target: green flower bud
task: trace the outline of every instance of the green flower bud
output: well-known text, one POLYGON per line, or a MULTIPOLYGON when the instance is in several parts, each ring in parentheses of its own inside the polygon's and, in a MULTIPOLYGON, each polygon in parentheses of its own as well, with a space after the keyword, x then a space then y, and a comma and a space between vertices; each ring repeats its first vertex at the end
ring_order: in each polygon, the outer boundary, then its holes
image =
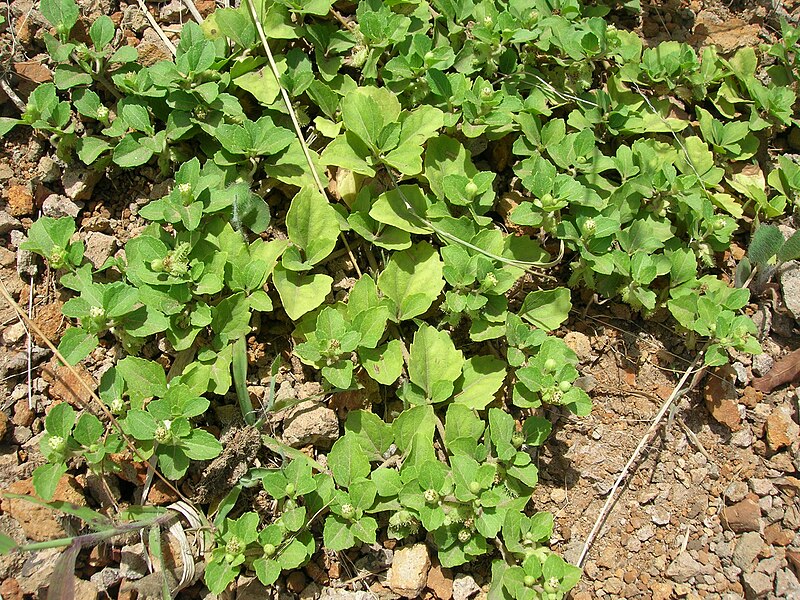
POLYGON ((536 582, 536 578, 530 575, 526 575, 523 580, 524 586, 530 588, 534 586, 536 582))
POLYGON ((158 258, 151 260, 150 267, 153 271, 158 272, 164 272, 164 259, 158 258))
POLYGON ((243 549, 241 541, 237 537, 232 537, 226 544, 225 550, 227 555, 230 556, 235 557, 239 555, 243 549))
POLYGON ((465 195, 470 199, 474 198, 477 194, 479 190, 477 185, 471 180, 465 185, 465 195))
POLYGON ((276 552, 276 548, 273 544, 269 544, 269 543, 264 545, 263 550, 264 556, 268 558, 272 557, 275 553, 276 552))
POLYGON ((480 91, 481 96, 483 99, 487 99, 491 98, 494 92, 493 88, 490 86, 484 86, 480 91))
POLYGON ((292 496, 296 493, 296 488, 294 484, 290 482, 286 484, 284 491, 287 496, 292 496))
POLYGON ((558 592, 560 583, 558 578, 554 577, 549 577, 544 583, 543 588, 545 592, 550 593, 558 592))
POLYGON ((48 440, 48 445, 53 452, 59 453, 63 452, 66 448, 66 440, 61 436, 51 436, 48 440))
POLYGON ((193 197, 193 191, 191 183, 182 183, 178 184, 177 188, 180 195, 183 200, 192 199, 193 197))
POLYGON ((469 484, 469 491, 473 494, 479 494, 482 488, 482 486, 476 481, 471 481, 469 484))
POLYGON ((512 435, 511 442, 512 446, 516 449, 520 449, 525 442, 525 435, 519 431, 515 431, 512 435))
POLYGON ((557 363, 555 359, 550 358, 545 361, 544 366, 544 370, 547 372, 551 372, 555 371, 557 367, 557 363))
POLYGON ((560 391, 565 393, 569 391, 572 387, 572 383, 568 381, 564 380, 559 383, 559 389, 560 391))
POLYGON ((355 516, 355 508, 351 503, 346 503, 341 506, 341 514, 345 519, 352 520, 355 516))
POLYGON ((49 259, 51 266, 55 269, 62 269, 65 265, 66 253, 65 249, 57 248, 51 252, 49 259))
POLYGON ((158 425, 154 433, 154 439, 159 443, 164 443, 168 442, 171 438, 170 425, 169 421, 164 421, 162 425, 158 425))

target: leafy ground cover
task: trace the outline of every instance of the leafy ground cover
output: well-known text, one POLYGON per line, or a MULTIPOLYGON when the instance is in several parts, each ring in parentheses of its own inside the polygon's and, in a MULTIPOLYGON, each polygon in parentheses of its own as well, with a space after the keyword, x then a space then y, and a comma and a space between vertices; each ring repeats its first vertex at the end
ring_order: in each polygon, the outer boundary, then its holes
POLYGON ((49 501, 70 464, 81 460, 96 474, 119 468, 112 458, 126 449, 170 481, 181 482, 194 461, 214 460, 224 448, 202 425, 210 407, 233 390, 245 423, 259 429, 272 411, 288 408, 272 387, 256 407, 249 396, 247 338, 256 326, 284 313, 292 323, 292 356, 316 372, 325 392, 364 390, 384 399, 384 411, 352 410, 324 465, 266 437, 282 458, 281 468, 253 469, 205 515, 211 536, 204 582, 219 594, 242 572, 254 571, 264 585, 308 561, 319 547, 336 552, 386 536, 399 540, 428 538, 446 568, 492 553, 492 596, 515 598, 560 598, 577 583, 580 572, 548 549, 553 517, 529 508, 539 475, 532 454, 552 433, 544 408, 561 407, 582 417, 591 411, 590 397, 576 382, 578 355, 555 332, 568 318, 573 290, 622 301, 644 317, 669 318, 697 351, 706 340, 704 360, 710 367, 727 363, 730 353, 758 353, 754 322, 740 311, 751 299, 745 280, 797 256, 796 237, 784 242, 760 222, 791 212, 800 188, 800 167, 791 157, 773 155, 772 140, 796 127, 797 30, 785 22, 781 42, 759 49, 743 48, 728 57, 673 41, 647 49, 636 34, 609 24, 609 6, 563 2, 362 3, 343 14, 328 2, 245 4, 184 26, 173 59, 142 67, 133 48, 120 44, 111 18, 98 18, 83 36, 74 35, 79 9, 69 0, 50 0, 40 8, 53 29, 43 37, 54 66, 53 81, 34 90, 20 119, 1 118, 2 133, 27 126, 48 137, 62 160, 98 169, 134 169, 151 163, 175 181, 167 193, 138 210, 149 225, 101 266, 88 262, 71 217, 37 219, 20 248, 42 255, 62 286, 75 293, 62 310, 73 322, 58 346, 64 360, 77 365, 99 346, 121 345, 125 354, 100 381, 97 415, 57 404, 48 414, 40 447, 47 460, 32 476, 37 495, 49 501), (735 287, 719 276, 718 259, 736 235, 759 231, 735 287), (337 251, 348 256, 358 278, 336 299, 326 264, 337 251), (237 502, 246 486, 260 486, 275 506, 267 518, 237 502), (168 349, 168 364, 144 358, 141 349, 156 339, 168 349), (565 286, 558 287, 557 267, 570 271, 565 286))

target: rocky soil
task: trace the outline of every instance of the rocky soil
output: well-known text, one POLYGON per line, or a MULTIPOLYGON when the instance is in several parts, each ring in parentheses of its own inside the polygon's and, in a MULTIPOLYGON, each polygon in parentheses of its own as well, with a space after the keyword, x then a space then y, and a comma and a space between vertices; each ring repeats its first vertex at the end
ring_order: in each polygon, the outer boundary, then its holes
MULTIPOLYGON (((761 331, 765 353, 710 372, 673 407, 624 486, 585 563, 585 576, 572 598, 711 599, 800 598, 800 393, 789 380, 770 389, 762 378, 800 362, 792 352, 800 346, 800 267, 793 263, 778 276, 772 292, 756 298, 748 310, 761 331)), ((537 510, 551 510, 557 519, 551 546, 575 562, 613 484, 653 418, 694 356, 678 334, 658 322, 643 324, 621 306, 579 307, 562 333, 581 358, 582 383, 594 398, 594 411, 587 419, 554 412, 555 433, 538 455, 541 483, 533 495, 537 510)), ((0 280, 54 344, 66 327, 59 308, 67 298, 47 268, 19 247, 33 219, 40 215, 75 217, 90 260, 99 267, 142 227, 137 209, 162 194, 169 184, 152 169, 111 173, 105 176, 57 161, 48 142, 20 128, 0 141, 0 280)), ((486 597, 490 562, 477 560, 454 573, 439 566, 423 543, 396 544, 391 540, 337 555, 318 552, 311 563, 267 591, 254 577, 241 577, 232 598, 350 599, 416 597, 443 600, 486 597)), ((0 300, 0 488, 16 494, 32 494, 31 471, 44 461, 38 449, 45 413, 56 402, 73 402, 83 393, 74 376, 57 364, 41 339, 31 337, 10 306, 0 300)), ((716 43, 725 53, 770 39, 777 16, 800 17, 800 2, 731 2, 669 0, 647 4, 639 30, 647 40, 677 39, 698 45, 716 43)), ((287 444, 322 456, 339 435, 342 416, 365 399, 342 394, 330 399, 287 356, 278 380, 278 398, 307 400, 275 416, 272 426, 287 444)), ((135 536, 83 552, 78 556, 76 598, 159 598, 160 579, 150 574, 142 542, 135 536)), ((2 75, 22 98, 51 75, 43 62, 42 19, 32 0, 14 0, 4 13, 9 23, 0 32, 2 75)), ((235 400, 229 399, 213 416, 227 450, 206 472, 191 472, 183 492, 207 503, 255 464, 273 460, 267 449, 253 444, 253 432, 237 422, 235 400)), ((107 477, 105 483, 79 467, 60 482, 55 499, 97 508, 137 502, 146 473, 122 456, 120 475, 107 477)), ((45 597, 60 551, 0 557, 0 594, 4 600, 45 597)), ((18 540, 44 541, 75 532, 79 523, 23 501, 5 498, 0 506, 0 530, 18 540)), ((108 13, 138 47, 143 61, 150 63, 169 56, 136 5, 112 0, 83 0, 85 18, 108 13)), ((286 349, 288 330, 250 340, 251 361, 264 366, 249 390, 258 397, 265 395, 271 357, 286 349)), ((187 14, 179 0, 147 6, 170 34, 176 34, 187 14)), ((117 358, 113 351, 98 351, 88 361, 83 376, 93 386, 117 358)), ((148 496, 149 503, 165 505, 178 499, 169 489, 156 483, 148 496)), ((199 581, 181 593, 184 598, 209 597, 199 581)), ((14 116, 16 109, 0 91, 0 114, 14 116)), ((336 279, 346 288, 348 264, 334 264, 336 279)), ((160 348, 146 347, 145 356, 158 359, 160 348)), ((214 7, 209 0, 196 3, 204 14, 214 7)), ((740 259, 744 251, 734 246, 727 258, 740 259)), ((786 235, 798 224, 786 222, 786 235)))

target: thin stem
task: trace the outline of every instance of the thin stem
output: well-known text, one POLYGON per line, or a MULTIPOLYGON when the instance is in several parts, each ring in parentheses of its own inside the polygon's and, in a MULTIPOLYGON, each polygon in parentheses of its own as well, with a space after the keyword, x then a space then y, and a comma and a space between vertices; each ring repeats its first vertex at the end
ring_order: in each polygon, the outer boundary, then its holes
MULTIPOLYGON (((280 74, 267 40, 266 35, 252 0, 246 0, 250 13, 255 25, 262 45, 267 56, 270 68, 277 83, 283 100, 305 158, 317 187, 322 196, 327 198, 326 189, 320 178, 303 134, 288 92, 280 81, 280 74)), ((348 251, 349 256, 358 276, 362 276, 361 270, 342 231, 339 236, 348 251)))

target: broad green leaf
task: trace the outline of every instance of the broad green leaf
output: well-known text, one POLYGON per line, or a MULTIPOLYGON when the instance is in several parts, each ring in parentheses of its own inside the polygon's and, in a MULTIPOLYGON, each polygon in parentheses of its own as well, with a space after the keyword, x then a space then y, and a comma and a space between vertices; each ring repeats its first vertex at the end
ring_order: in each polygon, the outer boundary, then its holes
POLYGON ((335 246, 339 233, 338 219, 336 211, 319 191, 310 187, 302 188, 293 200, 286 216, 286 226, 288 235, 291 241, 304 250, 306 257, 306 262, 312 266, 328 256, 335 246))
POLYGON ((113 159, 114 163, 123 168, 131 168, 143 165, 148 162, 153 155, 153 150, 139 143, 138 136, 141 134, 128 134, 115 147, 113 153, 113 159))
POLYGON ((456 349, 448 333, 423 323, 415 334, 409 353, 409 375, 412 382, 424 390, 428 400, 435 403, 443 401, 450 397, 454 388, 454 382, 459 378, 464 361, 462 351, 456 349))
POLYGON ((756 229, 751 239, 748 251, 748 256, 753 263, 762 267, 767 265, 771 259, 777 255, 784 243, 784 238, 781 232, 776 226, 770 225, 762 225, 756 229))
POLYGON ((397 188, 386 191, 378 196, 369 212, 370 217, 381 223, 393 226, 413 234, 427 234, 432 233, 432 229, 420 219, 427 213, 430 202, 418 185, 402 185, 397 188))
POLYGON ((63 463, 45 464, 36 468, 33 473, 33 485, 37 495, 47 501, 51 500, 55 492, 57 485, 61 478, 67 471, 67 466, 63 463))
POLYGON ((153 416, 143 410, 137 409, 132 409, 128 411, 126 416, 122 423, 125 431, 138 440, 153 440, 157 424, 153 416))
POLYGON ((443 265, 436 250, 426 242, 420 242, 407 250, 395 253, 378 279, 378 287, 393 303, 392 311, 395 320, 406 320, 417 316, 427 311, 439 295, 444 287, 444 281, 442 273, 443 265))
POLYGON ((204 430, 198 428, 193 430, 188 437, 182 439, 181 444, 187 456, 194 460, 209 460, 217 457, 222 452, 222 446, 218 440, 210 433, 204 430))
POLYGON ((217 334, 224 345, 245 335, 250 332, 250 304, 244 292, 240 292, 224 298, 213 310, 211 328, 217 334))
POLYGON ((344 487, 348 487, 355 481, 369 475, 370 465, 369 460, 361 448, 358 436, 348 433, 334 443, 328 456, 328 465, 337 484, 344 487))
POLYGON ((478 410, 482 410, 495 399, 496 392, 502 387, 506 377, 505 362, 491 356, 477 356, 469 359, 463 364, 463 372, 455 384, 454 402, 478 410))
POLYGON ((115 31, 113 22, 109 16, 105 15, 100 15, 91 26, 89 31, 90 37, 96 49, 101 50, 113 40, 115 31))
POLYGON ((46 431, 53 436, 58 436, 66 439, 70 434, 75 423, 76 417, 75 410, 67 403, 62 402, 54 406, 46 417, 45 424, 46 431))
POLYGON ((224 548, 220 548, 221 554, 218 556, 214 556, 214 560, 208 561, 205 568, 204 575, 204 582, 212 594, 219 595, 223 593, 225 589, 237 576, 239 572, 239 567, 234 567, 225 560, 225 555, 224 548))
POLYGON ((369 149, 354 133, 346 132, 336 137, 331 143, 327 145, 319 158, 323 165, 333 165, 347 169, 359 174, 371 177, 375 175, 375 170, 372 166, 372 162, 366 159, 372 155, 369 149))
POLYGON ((778 261, 782 263, 800 258, 800 232, 795 232, 792 236, 785 241, 782 246, 777 255, 778 261))
POLYGON ((64 334, 59 342, 58 349, 66 361, 71 365, 75 365, 85 358, 98 346, 99 342, 98 336, 87 332, 79 327, 70 327, 64 334))
POLYGON ((77 4, 72 0, 42 0, 40 7, 41 12, 47 21, 54 27, 60 35, 66 36, 78 20, 79 12, 77 4))
POLYGON ((22 248, 36 253, 48 258, 54 255, 54 251, 66 249, 75 230, 75 221, 69 217, 64 217, 56 219, 51 217, 41 217, 32 224, 28 234, 28 239, 21 244, 22 248))
POLYGON ((360 348, 358 352, 362 365, 369 376, 379 383, 386 385, 392 385, 401 375, 403 366, 402 341, 394 339, 389 341, 385 344, 375 349, 367 348, 360 348))
POLYGON ((433 448, 433 441, 436 419, 431 405, 413 407, 402 412, 392 423, 396 446, 407 458, 403 465, 416 465, 433 460, 437 460, 433 448))
POLYGON ((519 316, 536 326, 547 331, 555 330, 566 320, 572 307, 570 295, 570 290, 562 287, 551 290, 542 290, 530 292, 526 298, 519 312, 519 316))
POLYGON ((323 533, 323 541, 326 548, 332 551, 340 551, 348 549, 355 545, 355 538, 351 530, 351 526, 350 522, 346 521, 341 517, 331 514, 326 518, 323 533))
POLYGON ((333 281, 330 276, 322 274, 307 275, 286 270, 280 264, 274 268, 273 281, 283 304, 284 309, 291 319, 295 321, 305 314, 321 305, 330 291, 333 281))
POLYGON ((349 413, 344 427, 350 435, 356 435, 364 452, 368 453, 370 460, 382 460, 383 455, 390 447, 393 437, 391 427, 374 413, 363 410, 354 410, 349 413))
POLYGON ((163 366, 155 362, 132 356, 128 356, 118 362, 116 366, 117 371, 123 378, 126 384, 126 389, 131 398, 139 400, 152 397, 163 397, 167 391, 166 377, 163 366))
POLYGON ((341 103, 342 119, 347 130, 355 134, 364 142, 372 148, 377 148, 378 138, 385 125, 396 121, 400 113, 400 103, 396 96, 386 88, 360 87, 345 95, 341 103))

